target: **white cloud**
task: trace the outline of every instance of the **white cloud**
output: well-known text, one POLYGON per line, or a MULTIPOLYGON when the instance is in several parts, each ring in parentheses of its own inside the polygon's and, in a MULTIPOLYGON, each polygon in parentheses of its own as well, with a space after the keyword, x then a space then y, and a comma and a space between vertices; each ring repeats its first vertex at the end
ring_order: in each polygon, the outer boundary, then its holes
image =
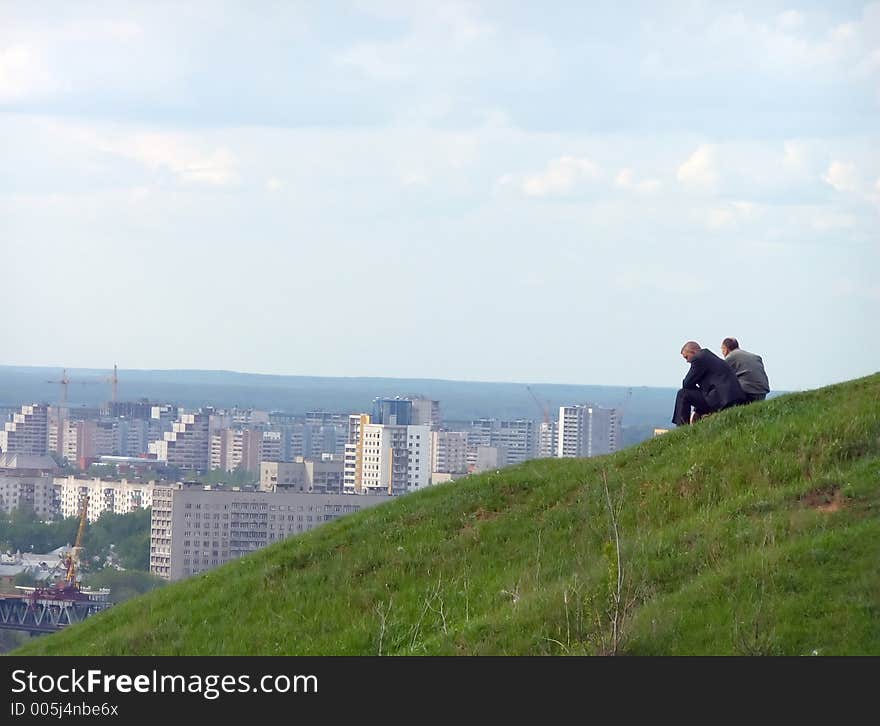
POLYGON ((388 47, 375 44, 359 44, 345 51, 337 56, 336 61, 340 66, 353 68, 359 71, 366 77, 379 81, 398 81, 406 79, 413 75, 415 68, 393 57, 395 54, 388 47))
POLYGON ((677 173, 677 179, 682 183, 690 186, 713 190, 717 184, 719 176, 715 166, 715 160, 716 152, 714 147, 710 145, 700 145, 684 163, 679 166, 677 173))
POLYGON ((790 140, 783 142, 784 154, 782 164, 784 169, 795 174, 802 174, 807 173, 810 165, 810 153, 806 145, 802 142, 795 140, 790 140))
POLYGON ((709 229, 717 231, 726 228, 731 228, 743 222, 747 222, 754 219, 758 214, 758 208, 755 203, 744 201, 737 201, 714 207, 707 210, 699 210, 695 212, 696 218, 701 219, 709 229))
POLYGON ((824 181, 833 187, 838 191, 845 192, 858 192, 861 186, 859 175, 854 163, 847 163, 835 160, 830 165, 826 173, 823 177, 824 181))
POLYGON ((278 177, 272 177, 266 181, 265 186, 268 191, 274 193, 279 191, 284 187, 283 183, 278 177))
POLYGON ((151 169, 166 169, 175 175, 180 181, 216 185, 223 185, 236 181, 237 177, 234 171, 234 157, 227 149, 219 148, 207 152, 197 149, 194 144, 179 135, 149 132, 130 135, 106 144, 103 148, 108 151, 136 161, 151 169))
MULTIPOLYGON (((466 3, 445 2, 441 3, 394 3, 366 4, 361 8, 364 12, 401 19, 410 24, 405 33, 391 41, 374 43, 358 43, 335 56, 336 65, 354 68, 367 77, 377 81, 393 82, 400 81, 440 69, 447 72, 455 65, 455 55, 478 49, 495 35, 495 28, 477 16, 474 7, 466 3)), ((474 67, 466 65, 470 72, 474 67)))
POLYGON ((21 44, 16 44, 0 49, 0 101, 14 101, 27 97, 38 96, 55 90, 60 85, 54 80, 40 54, 32 47, 21 44))
POLYGON ((649 193, 657 191, 660 187, 660 182, 656 179, 647 179, 639 181, 635 180, 632 170, 628 168, 624 168, 619 171, 615 178, 615 184, 618 188, 644 193, 649 193))
POLYGON ((591 159, 568 156, 564 156, 549 162, 544 172, 528 176, 523 180, 522 187, 523 192, 529 196, 543 197, 569 194, 578 184, 597 180, 601 174, 600 168, 591 159))
POLYGON ((786 30, 792 30, 801 27, 804 23, 804 18, 803 14, 795 10, 787 10, 777 15, 777 24, 782 28, 786 30))
POLYGON ((238 181, 235 157, 227 148, 206 143, 204 139, 191 134, 144 131, 120 131, 118 126, 100 127, 49 120, 40 122, 52 137, 74 143, 81 148, 91 148, 97 151, 133 161, 151 170, 170 172, 179 182, 215 185, 225 185, 238 181))

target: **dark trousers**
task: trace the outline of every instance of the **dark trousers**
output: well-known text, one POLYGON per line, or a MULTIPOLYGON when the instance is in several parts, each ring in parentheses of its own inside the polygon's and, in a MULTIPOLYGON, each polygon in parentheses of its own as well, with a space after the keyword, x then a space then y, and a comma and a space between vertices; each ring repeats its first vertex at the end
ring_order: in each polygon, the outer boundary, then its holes
POLYGON ((699 389, 680 389, 677 393, 672 423, 679 426, 689 424, 691 416, 691 407, 693 407, 696 413, 701 416, 712 412, 716 409, 709 405, 705 398, 704 394, 699 389))
POLYGON ((745 393, 747 401, 745 402, 750 403, 765 400, 767 394, 761 394, 745 393))

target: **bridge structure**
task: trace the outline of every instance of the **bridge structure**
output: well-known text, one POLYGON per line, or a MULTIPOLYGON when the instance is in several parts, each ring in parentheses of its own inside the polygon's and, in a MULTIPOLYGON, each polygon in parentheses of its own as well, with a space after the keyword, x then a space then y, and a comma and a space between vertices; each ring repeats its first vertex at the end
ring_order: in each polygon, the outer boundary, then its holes
POLYGON ((0 595, 0 629, 25 631, 32 634, 56 632, 69 625, 81 622, 111 606, 104 592, 82 597, 66 598, 44 596, 38 591, 27 594, 0 595))

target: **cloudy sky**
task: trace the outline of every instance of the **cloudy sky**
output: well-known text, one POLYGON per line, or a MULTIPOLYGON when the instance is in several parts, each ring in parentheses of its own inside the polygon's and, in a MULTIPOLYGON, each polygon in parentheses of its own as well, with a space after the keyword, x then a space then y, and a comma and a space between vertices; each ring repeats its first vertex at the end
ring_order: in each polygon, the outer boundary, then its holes
POLYGON ((455 2, 49 2, 0 1, 0 262, 2 269, 1 364, 85 367, 227 369, 263 373, 676 386, 686 370, 679 348, 691 338, 714 350, 730 334, 764 357, 773 387, 810 388, 875 372, 880 362, 880 3, 854 2, 455 2))

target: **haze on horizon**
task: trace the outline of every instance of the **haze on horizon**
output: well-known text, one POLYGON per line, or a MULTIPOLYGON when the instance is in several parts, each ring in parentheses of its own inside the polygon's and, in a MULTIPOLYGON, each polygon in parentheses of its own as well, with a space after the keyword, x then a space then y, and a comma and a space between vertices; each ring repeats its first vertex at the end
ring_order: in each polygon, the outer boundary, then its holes
POLYGON ((1 364, 90 368, 227 370, 269 374, 676 387, 686 370, 679 348, 691 338, 716 352, 725 335, 763 356, 775 390, 811 388, 864 375, 880 368, 880 2, 623 3, 612 7, 563 3, 442 2, 222 3, 31 3, 13 0, 0 5, 0 254, 4 271, 1 364))

